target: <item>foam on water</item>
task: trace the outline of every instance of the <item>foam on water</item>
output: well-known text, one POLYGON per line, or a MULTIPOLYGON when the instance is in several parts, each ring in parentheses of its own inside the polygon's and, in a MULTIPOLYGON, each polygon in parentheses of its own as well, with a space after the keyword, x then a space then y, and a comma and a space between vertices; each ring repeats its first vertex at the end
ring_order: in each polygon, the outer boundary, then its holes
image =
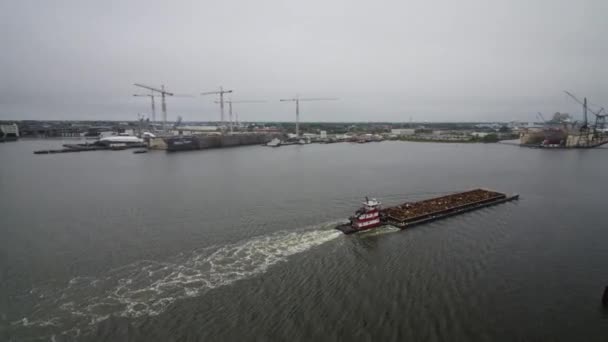
POLYGON ((387 226, 383 226, 369 230, 361 232, 356 233, 359 237, 363 238, 382 235, 401 231, 401 229, 397 227, 386 225, 387 226))
MULTIPOLYGON (((303 252, 339 237, 341 233, 333 229, 320 229, 293 232, 283 231, 223 246, 208 247, 178 255, 166 261, 143 260, 109 271, 99 277, 76 277, 70 280, 66 287, 58 289, 35 288, 29 293, 36 298, 37 304, 32 315, 13 322, 13 326, 62 326, 66 328, 91 327, 113 315, 128 317, 138 317, 146 315, 158 315, 178 299, 199 296, 212 289, 263 273, 271 266, 286 260, 289 256, 303 252)), ((323 225, 331 226, 336 223, 323 225)))

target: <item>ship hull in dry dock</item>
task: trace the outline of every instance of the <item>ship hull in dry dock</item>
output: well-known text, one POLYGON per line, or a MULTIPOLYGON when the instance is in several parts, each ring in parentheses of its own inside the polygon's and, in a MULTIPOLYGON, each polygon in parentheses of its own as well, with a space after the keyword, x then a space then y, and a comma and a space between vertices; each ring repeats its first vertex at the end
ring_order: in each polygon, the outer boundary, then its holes
POLYGON ((177 151, 200 150, 212 148, 234 147, 239 146, 264 144, 272 140, 276 135, 249 133, 244 133, 242 134, 232 134, 220 135, 216 134, 210 135, 200 135, 184 136, 168 137, 164 139, 167 145, 167 151, 177 151))
POLYGON ((530 131, 525 132, 520 135, 520 144, 523 145, 540 145, 543 141, 545 137, 544 133, 542 131, 538 130, 539 131, 534 131, 530 130, 530 131))
POLYGON ((559 129, 546 129, 544 130, 543 131, 544 139, 542 143, 546 145, 564 145, 568 135, 566 131, 559 129))
POLYGON ((167 145, 167 150, 172 152, 177 151, 200 150, 200 141, 198 137, 194 136, 187 136, 185 137, 181 136, 179 137, 171 137, 164 139, 167 145))

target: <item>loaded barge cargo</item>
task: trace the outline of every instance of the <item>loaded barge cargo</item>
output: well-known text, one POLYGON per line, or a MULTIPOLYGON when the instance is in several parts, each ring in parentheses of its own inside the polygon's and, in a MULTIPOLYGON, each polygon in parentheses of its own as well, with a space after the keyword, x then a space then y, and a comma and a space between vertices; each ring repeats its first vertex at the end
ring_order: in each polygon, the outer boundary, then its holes
POLYGON ((490 206, 518 199, 519 195, 509 195, 485 189, 477 189, 416 202, 407 202, 397 206, 382 208, 380 202, 375 199, 366 199, 361 208, 350 218, 348 223, 337 226, 336 228, 346 234, 367 230, 386 225, 390 225, 401 229, 434 221, 490 206))

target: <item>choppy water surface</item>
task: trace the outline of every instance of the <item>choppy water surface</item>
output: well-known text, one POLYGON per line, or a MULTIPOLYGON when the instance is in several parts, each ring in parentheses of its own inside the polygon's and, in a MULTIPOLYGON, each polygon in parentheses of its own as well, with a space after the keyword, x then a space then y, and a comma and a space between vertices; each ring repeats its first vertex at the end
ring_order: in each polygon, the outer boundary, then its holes
POLYGON ((604 174, 608 167, 608 150, 550 151, 524 149, 506 145, 436 144, 397 142, 295 146, 277 148, 252 147, 169 154, 160 151, 136 156, 129 151, 102 151, 60 155, 32 155, 33 150, 61 145, 57 140, 24 140, 0 145, 0 217, 0 275, 0 340, 14 341, 129 340, 436 340, 571 340, 604 341, 608 339, 608 314, 600 308, 601 293, 608 282, 608 228, 604 174), (388 205, 476 187, 521 193, 521 200, 404 231, 390 227, 346 237, 331 228, 353 212, 364 195, 376 196, 388 205))

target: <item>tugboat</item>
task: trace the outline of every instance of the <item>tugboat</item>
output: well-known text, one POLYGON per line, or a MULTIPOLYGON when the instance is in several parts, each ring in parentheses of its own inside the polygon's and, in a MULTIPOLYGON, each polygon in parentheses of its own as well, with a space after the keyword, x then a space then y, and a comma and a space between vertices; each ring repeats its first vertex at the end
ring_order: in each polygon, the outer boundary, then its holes
POLYGON ((362 207, 356 211, 354 215, 349 218, 349 222, 341 225, 336 228, 342 231, 346 234, 354 233, 360 231, 371 229, 382 225, 380 218, 381 203, 376 198, 369 199, 367 196, 365 202, 362 203, 362 207))

